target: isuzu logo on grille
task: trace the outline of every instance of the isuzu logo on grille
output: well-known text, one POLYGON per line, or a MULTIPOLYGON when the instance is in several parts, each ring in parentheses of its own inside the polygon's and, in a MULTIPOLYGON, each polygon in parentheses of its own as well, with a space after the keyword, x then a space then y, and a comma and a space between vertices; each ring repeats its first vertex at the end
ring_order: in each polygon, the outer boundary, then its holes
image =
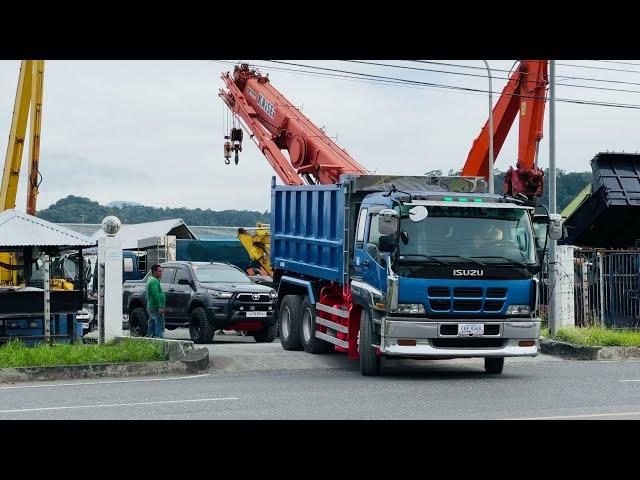
POLYGON ((470 270, 458 269, 454 269, 453 271, 453 275, 456 276, 483 276, 484 274, 483 270, 470 270))
POLYGON ((260 295, 258 294, 252 294, 252 298, 254 301, 258 301, 260 299, 260 295))

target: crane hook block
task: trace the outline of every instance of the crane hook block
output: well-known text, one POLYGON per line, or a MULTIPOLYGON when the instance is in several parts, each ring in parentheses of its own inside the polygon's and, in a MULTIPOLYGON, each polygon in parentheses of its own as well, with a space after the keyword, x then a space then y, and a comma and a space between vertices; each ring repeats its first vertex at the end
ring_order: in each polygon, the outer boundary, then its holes
POLYGON ((231 141, 241 143, 243 139, 243 132, 241 128, 232 128, 231 131, 231 141))
POLYGON ((224 142, 224 152, 225 164, 229 164, 230 162, 231 154, 232 150, 232 146, 231 142, 228 140, 224 142))

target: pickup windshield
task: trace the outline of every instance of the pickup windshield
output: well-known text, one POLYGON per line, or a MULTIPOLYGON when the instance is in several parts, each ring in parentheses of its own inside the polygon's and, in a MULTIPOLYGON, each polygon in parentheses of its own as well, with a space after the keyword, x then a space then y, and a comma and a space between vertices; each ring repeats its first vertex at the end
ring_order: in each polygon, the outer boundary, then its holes
POLYGON ((496 208, 445 206, 428 206, 428 217, 422 222, 414 223, 408 217, 408 211, 412 206, 403 204, 400 228, 402 233, 399 248, 399 261, 416 263, 429 256, 448 263, 459 262, 480 262, 486 264, 506 263, 525 264, 535 263, 535 247, 531 224, 528 213, 524 208, 496 208))
POLYGON ((245 284, 252 283, 248 276, 235 268, 224 265, 194 265, 193 268, 199 282, 204 283, 232 283, 236 284, 241 283, 245 284))

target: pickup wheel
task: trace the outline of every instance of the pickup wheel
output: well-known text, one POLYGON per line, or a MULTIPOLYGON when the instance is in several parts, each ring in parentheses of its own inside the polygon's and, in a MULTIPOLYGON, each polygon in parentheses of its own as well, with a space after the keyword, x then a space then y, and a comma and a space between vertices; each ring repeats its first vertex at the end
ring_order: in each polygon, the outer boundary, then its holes
POLYGON ((316 337, 315 335, 316 327, 316 308, 310 301, 308 297, 305 297, 302 303, 301 310, 301 323, 300 336, 302 345, 305 352, 315 354, 328 352, 329 343, 316 337))
POLYGON ((361 314, 359 335, 358 342, 359 346, 360 368, 361 374, 364 376, 378 376, 381 372, 381 360, 380 356, 376 354, 376 350, 372 345, 374 338, 374 334, 371 320, 368 311, 363 309, 361 314))
POLYGON ((489 374, 501 374, 503 370, 504 364, 504 357, 485 357, 484 362, 485 372, 489 374))
POLYGON ((276 337, 276 325, 274 324, 268 327, 263 330, 252 334, 252 335, 257 343, 271 343, 276 337))
POLYGON ((301 311, 302 301, 300 297, 296 295, 286 295, 282 301, 279 311, 279 331, 281 343, 284 350, 302 350, 302 346, 300 337, 301 317, 301 311))
POLYGON ((129 320, 130 336, 134 336, 138 337, 142 336, 146 336, 147 332, 148 324, 148 317, 145 309, 141 307, 137 307, 131 312, 129 316, 129 320))
POLYGON ((205 310, 200 307, 193 309, 190 316, 189 331, 192 341, 197 344, 211 343, 214 337, 215 331, 213 327, 207 318, 205 310))

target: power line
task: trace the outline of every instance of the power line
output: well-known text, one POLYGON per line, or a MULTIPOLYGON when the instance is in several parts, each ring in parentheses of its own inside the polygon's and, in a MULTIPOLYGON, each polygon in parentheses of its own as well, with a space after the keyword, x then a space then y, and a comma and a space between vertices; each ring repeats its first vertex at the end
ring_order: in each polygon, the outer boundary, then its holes
POLYGON ((636 66, 640 67, 640 65, 639 63, 627 62, 618 61, 604 60, 594 60, 598 62, 609 63, 617 64, 628 65, 636 66))
MULTIPOLYGON (((481 89, 428 82, 423 82, 414 80, 363 73, 317 66, 305 65, 292 62, 288 62, 273 60, 266 60, 270 62, 326 71, 359 75, 370 78, 374 78, 391 80, 405 82, 410 84, 431 86, 432 87, 439 87, 445 89, 471 91, 485 93, 489 93, 487 90, 481 89)), ((640 105, 636 104, 597 101, 571 98, 556 98, 556 100, 566 103, 570 103, 621 108, 640 109, 640 105)), ((533 99, 546 100, 544 97, 536 97, 531 95, 507 94, 514 96, 533 99)), ((498 92, 491 92, 497 94, 498 92)))
MULTIPOLYGON (((406 69, 422 71, 456 75, 486 78, 487 75, 458 72, 451 72, 447 71, 406 66, 373 62, 353 60, 347 60, 347 62, 357 63, 403 69, 406 69)), ((607 91, 612 91, 628 93, 640 93, 640 90, 635 90, 621 89, 572 84, 563 83, 558 85, 566 86, 570 87, 591 89, 607 91)), ((565 79, 579 79, 579 77, 562 77, 565 79)), ((493 78, 505 79, 509 80, 509 77, 498 77, 493 78)), ((591 79, 581 78, 584 80, 598 80, 596 79, 591 79)), ((626 83, 628 82, 623 82, 611 81, 615 83, 626 83)), ((640 86, 640 83, 632 83, 632 84, 640 86)), ((533 74, 528 72, 522 72, 526 74, 533 74)))
POLYGON ((615 68, 603 67, 583 65, 579 65, 560 63, 555 64, 568 67, 578 68, 591 69, 608 71, 623 72, 640 74, 640 70, 617 69, 615 68))

